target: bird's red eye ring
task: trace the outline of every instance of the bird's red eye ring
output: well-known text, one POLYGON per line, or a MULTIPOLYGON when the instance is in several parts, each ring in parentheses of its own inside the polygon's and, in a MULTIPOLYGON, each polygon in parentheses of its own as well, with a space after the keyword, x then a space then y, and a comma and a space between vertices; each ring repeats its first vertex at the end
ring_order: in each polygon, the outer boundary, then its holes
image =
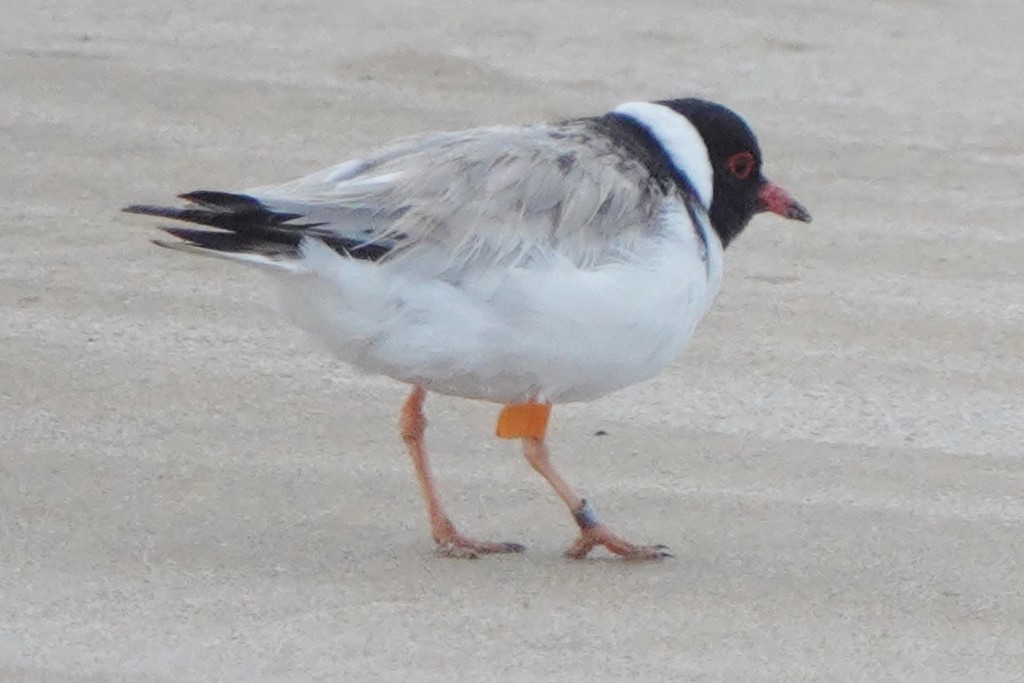
POLYGON ((753 155, 749 151, 744 151, 735 154, 728 158, 726 163, 729 170, 737 179, 744 180, 748 178, 754 170, 755 164, 753 155))

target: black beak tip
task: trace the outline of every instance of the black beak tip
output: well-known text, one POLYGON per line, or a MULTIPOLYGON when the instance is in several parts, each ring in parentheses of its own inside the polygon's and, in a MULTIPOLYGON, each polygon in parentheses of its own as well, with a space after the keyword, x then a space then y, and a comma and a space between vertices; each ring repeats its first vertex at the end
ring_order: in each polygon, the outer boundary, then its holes
POLYGON ((785 217, 789 219, 796 220, 807 223, 811 223, 812 219, 811 215, 807 209, 795 200, 788 208, 785 217))

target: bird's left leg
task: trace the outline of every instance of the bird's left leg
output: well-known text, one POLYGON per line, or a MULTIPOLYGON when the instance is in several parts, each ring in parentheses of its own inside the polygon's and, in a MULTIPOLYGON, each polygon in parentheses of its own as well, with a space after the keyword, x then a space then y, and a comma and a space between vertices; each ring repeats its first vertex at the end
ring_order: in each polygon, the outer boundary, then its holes
POLYGON ((497 436, 505 438, 521 438, 523 442, 524 456, 528 463, 545 478, 568 507, 581 531, 581 535, 565 554, 571 558, 582 559, 597 545, 603 546, 611 552, 627 559, 648 560, 670 557, 666 547, 661 545, 637 545, 626 541, 613 533, 603 524, 598 521, 592 508, 586 500, 578 496, 552 466, 544 438, 551 404, 530 403, 505 406, 499 418, 497 436))

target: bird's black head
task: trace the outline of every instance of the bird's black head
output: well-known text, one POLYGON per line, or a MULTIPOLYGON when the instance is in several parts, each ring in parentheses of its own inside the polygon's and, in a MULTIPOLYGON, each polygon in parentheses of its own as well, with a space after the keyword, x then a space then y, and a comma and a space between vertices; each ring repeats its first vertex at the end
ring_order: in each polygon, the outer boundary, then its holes
POLYGON ((775 213, 786 218, 810 222, 810 214, 784 190, 763 177, 761 151, 753 133, 745 121, 727 107, 703 100, 690 98, 664 101, 656 103, 670 108, 686 117, 702 136, 713 170, 713 197, 709 213, 712 225, 725 246, 743 230, 754 214, 764 211, 775 213))

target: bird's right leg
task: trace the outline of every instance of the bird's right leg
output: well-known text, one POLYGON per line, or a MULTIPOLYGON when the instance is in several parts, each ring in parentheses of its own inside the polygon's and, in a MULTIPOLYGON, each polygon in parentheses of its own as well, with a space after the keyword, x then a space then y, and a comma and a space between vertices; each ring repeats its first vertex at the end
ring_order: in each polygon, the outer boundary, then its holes
POLYGON ((610 529, 598 521, 593 510, 587 501, 578 496, 553 468, 545 442, 543 438, 523 438, 524 455, 529 464, 546 479, 570 510, 581 532, 580 536, 566 552, 567 556, 573 559, 583 559, 594 548, 599 545, 604 547, 616 555, 633 560, 658 560, 672 556, 664 545, 639 545, 631 543, 612 533, 610 529))
POLYGON ((423 413, 423 403, 427 394, 421 386, 415 386, 402 406, 399 422, 399 431, 412 459, 418 484, 425 502, 432 536, 438 547, 438 552, 443 556, 463 558, 475 558, 481 554, 523 552, 524 546, 515 543, 478 542, 462 536, 455 528, 443 510, 430 467, 424 443, 426 420, 423 413))

